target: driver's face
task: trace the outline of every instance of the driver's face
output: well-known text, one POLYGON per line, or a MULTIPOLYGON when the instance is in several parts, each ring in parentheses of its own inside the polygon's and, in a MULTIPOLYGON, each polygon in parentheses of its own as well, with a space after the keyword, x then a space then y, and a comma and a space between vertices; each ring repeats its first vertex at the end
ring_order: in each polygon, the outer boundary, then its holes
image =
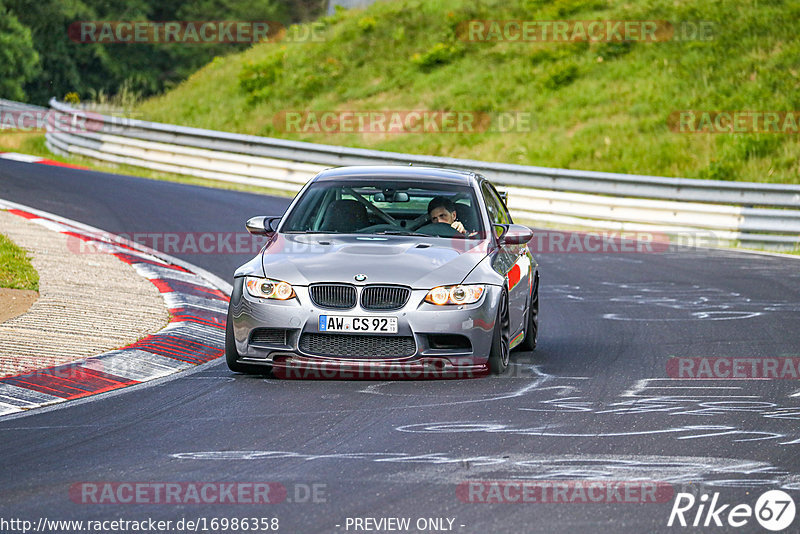
POLYGON ((451 224, 455 221, 456 217, 456 211, 449 212, 445 207, 438 207, 433 209, 430 213, 431 223, 442 223, 451 224))

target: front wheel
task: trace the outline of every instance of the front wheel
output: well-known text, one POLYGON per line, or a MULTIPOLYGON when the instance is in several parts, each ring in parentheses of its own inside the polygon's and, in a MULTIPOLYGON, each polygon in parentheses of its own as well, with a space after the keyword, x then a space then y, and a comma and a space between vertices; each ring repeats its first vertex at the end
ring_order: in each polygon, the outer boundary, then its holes
POLYGON ((510 324, 507 292, 503 290, 498 307, 498 313, 496 318, 490 355, 488 360, 490 372, 495 375, 502 374, 507 368, 509 363, 510 347, 510 335, 509 330, 510 324))
POLYGON ((271 367, 267 366, 251 365, 238 362, 239 356, 235 343, 231 311, 229 309, 226 323, 225 346, 225 354, 227 366, 231 371, 240 373, 249 374, 264 375, 270 373, 271 367))

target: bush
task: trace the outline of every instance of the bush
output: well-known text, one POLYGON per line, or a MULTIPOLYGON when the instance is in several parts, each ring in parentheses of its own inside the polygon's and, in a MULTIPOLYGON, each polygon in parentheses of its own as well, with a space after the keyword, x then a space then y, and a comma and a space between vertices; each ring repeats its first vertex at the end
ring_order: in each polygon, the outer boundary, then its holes
POLYGON ((611 60, 627 54, 632 50, 633 42, 629 41, 608 41, 610 42, 605 42, 600 45, 597 50, 597 55, 605 60, 611 60))
POLYGON ((364 33, 367 33, 371 31, 375 28, 377 24, 377 20, 372 16, 362 17, 362 18, 358 20, 357 25, 360 30, 364 33))
POLYGON ((256 63, 245 63, 239 74, 239 86, 247 94, 250 101, 266 97, 269 92, 270 88, 281 76, 283 72, 285 59, 283 51, 273 56, 262 62, 256 63))
POLYGON ((562 64, 557 64, 550 68, 543 82, 546 87, 553 90, 567 86, 577 79, 579 71, 578 66, 572 62, 562 64))
POLYGON ((736 136, 732 149, 733 154, 740 159, 747 160, 764 157, 773 153, 783 141, 781 134, 752 134, 750 135, 740 135, 736 136))
POLYGON ((712 159, 706 168, 700 170, 698 178, 713 180, 735 180, 735 170, 731 162, 725 160, 721 161, 716 159, 712 159))
POLYGON ((441 42, 436 44, 426 52, 421 54, 417 53, 412 56, 411 62, 418 67, 424 70, 429 70, 438 66, 448 64, 458 57, 463 53, 463 49, 459 46, 453 43, 443 43, 441 42))

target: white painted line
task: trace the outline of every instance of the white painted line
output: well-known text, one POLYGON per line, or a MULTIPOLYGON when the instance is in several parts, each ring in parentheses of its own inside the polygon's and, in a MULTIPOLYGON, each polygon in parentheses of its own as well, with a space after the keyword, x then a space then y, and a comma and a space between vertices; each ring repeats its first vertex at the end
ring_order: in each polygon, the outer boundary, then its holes
POLYGON ((213 298, 205 298, 192 295, 182 294, 173 292, 163 293, 168 308, 193 307, 210 311, 227 313, 227 302, 213 298))
POLYGON ((22 412, 22 408, 13 405, 7 404, 0 402, 0 416, 10 415, 10 414, 22 412))
POLYGON ((0 383, 0 401, 18 406, 26 407, 33 406, 43 403, 52 402, 63 400, 61 397, 51 395, 5 383, 0 383))
POLYGON ((35 163, 42 160, 42 157, 23 154, 12 152, 5 153, 0 153, 0 158, 22 162, 31 163, 35 163))
POLYGON ((133 264, 134 269, 142 276, 150 280, 157 279, 170 279, 197 284, 197 275, 180 271, 166 267, 162 267, 155 265, 142 263, 133 264))
POLYGON ((57 222, 42 218, 38 218, 36 219, 29 219, 31 223, 37 224, 51 230, 61 233, 72 231, 72 229, 58 222, 57 222))
POLYGON ((731 389, 740 390, 743 388, 736 386, 653 386, 647 389, 653 390, 651 389, 699 389, 703 390, 714 389, 731 389))
POLYGON ((104 354, 98 357, 87 359, 83 367, 106 373, 126 379, 142 382, 162 377, 194 366, 189 363, 136 349, 122 349, 122 350, 104 354))
POLYGON ((215 343, 220 344, 224 343, 225 334, 224 330, 216 327, 181 321, 182 322, 173 322, 157 333, 164 334, 176 335, 191 341, 196 341, 205 344, 215 343))

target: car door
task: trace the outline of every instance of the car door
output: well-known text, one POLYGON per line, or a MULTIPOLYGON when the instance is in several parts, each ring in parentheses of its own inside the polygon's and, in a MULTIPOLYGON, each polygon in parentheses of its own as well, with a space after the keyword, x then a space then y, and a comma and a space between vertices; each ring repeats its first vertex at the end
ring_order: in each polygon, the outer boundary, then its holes
MULTIPOLYGON (((525 318, 526 307, 528 303, 532 266, 526 243, 521 245, 503 245, 498 251, 493 263, 493 268, 506 278, 509 295, 509 313, 511 342, 512 346, 520 342, 525 318)), ((481 187, 490 222, 494 224, 509 224, 513 222, 508 210, 495 189, 488 181, 484 181, 481 187)))

